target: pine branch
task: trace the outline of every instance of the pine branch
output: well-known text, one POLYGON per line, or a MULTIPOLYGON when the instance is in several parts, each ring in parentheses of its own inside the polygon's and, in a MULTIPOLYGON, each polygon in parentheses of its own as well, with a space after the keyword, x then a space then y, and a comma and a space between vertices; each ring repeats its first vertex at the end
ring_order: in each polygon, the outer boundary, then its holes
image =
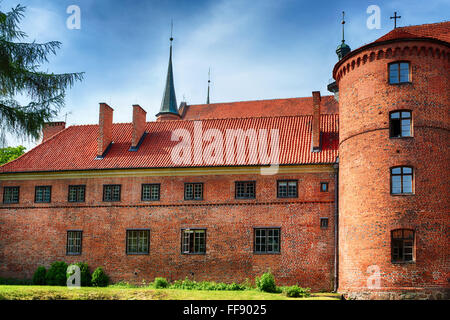
POLYGON ((26 37, 26 33, 22 32, 23 31, 18 30, 18 25, 22 18, 24 17, 25 7, 20 5, 15 6, 17 7, 11 9, 11 11, 6 14, 0 11, 0 38, 4 39, 8 41, 15 39, 21 39, 26 37))
POLYGON ((9 59, 11 63, 21 67, 25 67, 29 66, 43 63, 48 62, 48 55, 51 54, 56 55, 56 50, 60 48, 61 43, 57 41, 52 41, 47 43, 39 44, 34 42, 32 43, 16 43, 0 39, 0 56, 9 59))

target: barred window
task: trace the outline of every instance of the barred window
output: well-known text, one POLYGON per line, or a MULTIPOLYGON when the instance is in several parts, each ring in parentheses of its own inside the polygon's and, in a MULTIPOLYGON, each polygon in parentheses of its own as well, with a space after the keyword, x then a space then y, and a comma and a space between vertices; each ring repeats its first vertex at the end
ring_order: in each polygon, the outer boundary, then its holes
POLYGON ((50 203, 51 201, 51 186, 36 186, 35 191, 35 202, 38 203, 50 203))
POLYGON ((150 230, 127 230, 126 239, 127 237, 126 244, 126 254, 149 254, 149 250, 150 230))
POLYGON ((254 228, 254 253, 280 253, 280 228, 254 228))
POLYGON ((77 185, 75 186, 69 186, 68 199, 69 202, 84 202, 85 200, 85 185, 77 185))
POLYGON ((142 193, 141 197, 142 201, 156 201, 160 200, 160 184, 142 184, 142 193))
POLYGON ((19 201, 19 187, 14 187, 4 187, 3 194, 3 203, 8 204, 14 203, 18 203, 19 201))
POLYGON ((405 83, 410 82, 410 67, 409 62, 395 62, 390 64, 389 65, 389 82, 390 84, 394 84, 405 83))
POLYGON ((403 262, 410 262, 414 260, 414 231, 406 229, 398 229, 392 231, 391 234, 392 262, 400 263, 403 262))
POLYGON ((70 230, 72 231, 67 231, 67 240, 66 255, 80 255, 82 251, 82 231, 70 230))
POLYGON ((399 194, 413 194, 413 168, 409 167, 396 167, 391 169, 391 193, 396 195, 399 194))
POLYGON ((396 111, 390 113, 390 138, 410 137, 412 136, 411 123, 412 120, 411 111, 396 111))
POLYGON ((328 223, 329 219, 325 217, 324 218, 320 218, 320 228, 323 229, 327 229, 328 227, 328 223))
POLYGON ((202 254, 206 253, 206 229, 182 229, 182 253, 187 254, 202 254))
POLYGON ((185 183, 185 200, 202 200, 203 198, 203 183, 185 183))
POLYGON ((235 198, 238 199, 254 199, 255 197, 255 191, 256 189, 255 184, 257 184, 253 181, 238 181, 236 182, 235 183, 235 198))
POLYGON ((277 194, 278 198, 297 198, 298 196, 298 181, 296 180, 281 180, 277 182, 278 188, 278 192, 277 194))
POLYGON ((121 197, 121 185, 104 185, 103 192, 103 201, 120 201, 121 197))

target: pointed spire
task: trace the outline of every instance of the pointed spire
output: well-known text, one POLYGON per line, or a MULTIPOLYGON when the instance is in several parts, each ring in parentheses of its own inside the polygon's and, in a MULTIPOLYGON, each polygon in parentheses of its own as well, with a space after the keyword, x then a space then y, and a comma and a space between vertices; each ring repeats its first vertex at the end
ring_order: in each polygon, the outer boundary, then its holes
POLYGON ((339 60, 340 60, 347 54, 351 51, 351 48, 346 44, 345 43, 345 35, 344 31, 345 23, 345 13, 343 10, 342 15, 342 42, 338 47, 336 51, 336 53, 338 56, 339 60))
POLYGON ((178 111, 176 98, 174 84, 173 76, 172 59, 172 53, 173 31, 173 21, 171 24, 170 51, 168 69, 165 88, 161 105, 160 112, 156 116, 163 114, 172 114, 179 115, 178 111))
POLYGON ((210 81, 211 83, 210 78, 210 69, 209 67, 208 76, 208 84, 207 97, 206 104, 210 104, 210 81))

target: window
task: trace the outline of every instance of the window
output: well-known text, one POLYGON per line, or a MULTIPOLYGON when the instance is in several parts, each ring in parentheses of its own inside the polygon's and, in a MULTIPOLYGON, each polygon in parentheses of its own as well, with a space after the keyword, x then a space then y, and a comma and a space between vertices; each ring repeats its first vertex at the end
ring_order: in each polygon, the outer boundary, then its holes
POLYGON ((298 181, 296 180, 282 180, 277 182, 278 186, 277 190, 279 190, 277 194, 278 198, 296 198, 298 197, 298 193, 297 189, 298 181))
POLYGON ((126 237, 126 254, 149 254, 149 250, 150 230, 147 229, 143 230, 127 230, 126 237))
POLYGON ((412 119, 410 111, 396 111, 390 113, 390 137, 396 138, 401 137, 412 137, 411 123, 412 119))
POLYGON ((184 199, 187 200, 202 200, 203 198, 203 183, 185 183, 185 194, 184 199))
POLYGON ((51 186, 36 186, 35 191, 35 202, 38 203, 50 203, 51 201, 51 186))
POLYGON ((187 254, 202 254, 206 253, 206 229, 182 229, 182 253, 187 254))
POLYGON ((323 192, 328 192, 328 183, 326 182, 321 182, 320 187, 320 191, 323 192))
POLYGON ((389 83, 392 84, 406 83, 410 82, 410 73, 409 62, 396 62, 389 64, 389 83))
POLYGON ((235 183, 235 198, 238 199, 254 199, 255 197, 255 184, 257 184, 253 181, 240 181, 235 183))
POLYGON ((159 201, 160 199, 160 184, 142 184, 142 192, 141 197, 142 201, 159 201))
POLYGON ((82 246, 82 231, 72 230, 74 231, 67 231, 67 238, 66 255, 79 255, 81 254, 82 246))
POLYGON ((328 218, 320 218, 320 228, 323 229, 327 229, 328 227, 328 220, 329 222, 328 218))
POLYGON ((410 167, 396 167, 391 169, 391 194, 413 194, 413 169, 410 167))
POLYGON ((414 231, 406 229, 399 229, 391 231, 391 236, 392 262, 396 263, 409 262, 413 261, 414 252, 414 231))
POLYGON ((103 194, 103 201, 120 201, 121 197, 121 185, 104 185, 103 194))
POLYGON ((69 202, 84 202, 85 200, 85 185, 78 185, 76 186, 69 186, 68 199, 69 202))
POLYGON ((254 228, 254 253, 280 253, 280 228, 254 228))
POLYGON ((14 203, 18 203, 19 201, 19 187, 4 187, 3 194, 3 203, 8 204, 14 203))

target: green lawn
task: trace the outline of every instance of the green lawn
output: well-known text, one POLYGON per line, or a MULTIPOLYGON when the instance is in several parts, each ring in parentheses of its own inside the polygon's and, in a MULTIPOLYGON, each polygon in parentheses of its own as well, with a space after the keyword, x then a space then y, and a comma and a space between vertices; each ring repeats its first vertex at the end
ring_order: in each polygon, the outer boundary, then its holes
POLYGON ((95 288, 87 287, 70 289, 66 287, 42 286, 28 286, 0 285, 0 300, 101 300, 339 300, 341 295, 333 293, 314 293, 308 298, 288 298, 284 295, 261 292, 255 289, 242 291, 215 291, 193 290, 171 289, 154 289, 150 287, 135 288, 117 287, 95 288))

